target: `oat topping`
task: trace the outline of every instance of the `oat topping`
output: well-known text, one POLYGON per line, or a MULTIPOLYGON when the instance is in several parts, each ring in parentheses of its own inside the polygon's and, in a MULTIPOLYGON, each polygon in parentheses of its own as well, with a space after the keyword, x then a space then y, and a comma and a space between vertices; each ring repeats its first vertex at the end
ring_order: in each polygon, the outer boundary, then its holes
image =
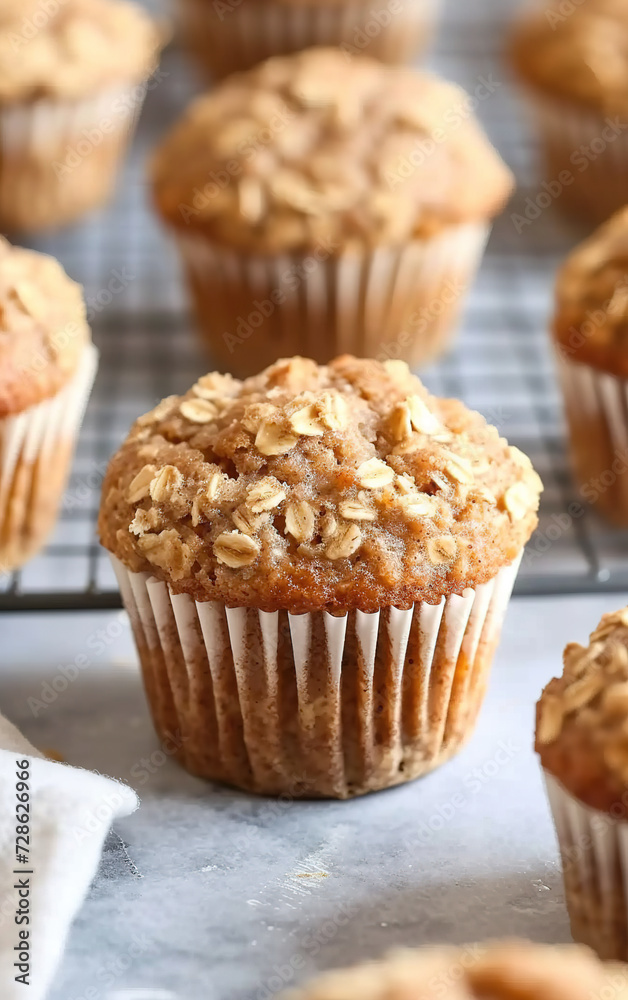
POLYGON ((552 946, 513 939, 479 944, 430 946, 415 950, 396 950, 378 961, 373 961, 351 968, 328 971, 301 987, 282 993, 277 1000, 374 1000, 511 1000, 590 1000, 612 994, 615 1000, 628 1000, 628 975, 625 966, 616 962, 603 964, 589 948, 575 944, 552 946))
POLYGON ((13 246, 0 235, 0 418, 27 408, 55 394, 76 371, 84 349, 90 339, 81 287, 67 276, 58 262, 51 257, 13 246))
POLYGON ((500 210, 512 187, 512 178, 471 113, 468 96, 457 87, 425 73, 382 64, 365 56, 353 56, 349 61, 341 50, 317 48, 286 57, 277 57, 226 80, 192 105, 158 150, 152 165, 155 198, 162 213, 176 227, 201 229, 220 243, 271 252, 315 245, 330 253, 355 242, 397 244, 455 223, 488 219, 500 210), (219 188, 208 180, 219 174, 231 179, 219 188), (429 142, 430 155, 421 153, 429 142))
MULTIPOLYGON (((0 11, 0 102, 58 95, 67 98, 82 97, 103 87, 114 88, 138 82, 149 76, 155 67, 163 33, 137 4, 123 0, 64 0, 60 3, 45 5, 37 4, 30 20, 23 2, 20 10, 0 11)), ((121 107, 112 97, 112 114, 121 107)))
POLYGON ((483 419, 455 401, 432 398, 404 364, 384 364, 345 357, 320 367, 303 358, 283 360, 246 382, 206 375, 183 398, 171 397, 136 424, 107 474, 100 525, 104 543, 132 568, 169 571, 167 554, 177 534, 176 567, 191 566, 189 589, 200 599, 211 599, 217 588, 228 589, 235 605, 256 599, 263 587, 294 605, 355 606, 368 610, 389 602, 405 607, 424 593, 433 599, 488 579, 517 556, 534 527, 541 483, 526 458, 510 447, 483 419), (399 453, 397 437, 411 428, 413 449, 399 453), (211 420, 199 420, 198 404, 211 407, 211 420), (402 412, 406 423, 400 430, 396 419, 402 412))
POLYGON ((562 352, 567 359, 584 361, 617 374, 628 374, 628 208, 622 208, 573 251, 562 265, 557 277, 554 331, 562 352))
POLYGON ((561 677, 550 682, 538 703, 537 745, 542 749, 562 739, 564 734, 569 734, 572 739, 578 734, 587 744, 589 757, 593 760, 596 755, 603 760, 608 772, 619 782, 628 786, 628 607, 603 616, 597 629, 591 634, 589 646, 585 647, 575 643, 568 644, 564 653, 564 669, 561 677))

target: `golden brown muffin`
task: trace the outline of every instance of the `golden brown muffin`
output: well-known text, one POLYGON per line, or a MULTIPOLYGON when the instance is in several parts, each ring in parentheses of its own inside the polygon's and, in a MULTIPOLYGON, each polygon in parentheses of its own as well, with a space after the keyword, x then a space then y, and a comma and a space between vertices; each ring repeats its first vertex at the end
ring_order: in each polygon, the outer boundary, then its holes
POLYGON ((600 223, 628 201, 628 140, 626 136, 625 113, 628 103, 625 85, 628 56, 625 40, 628 23, 628 10, 623 0, 589 0, 567 7, 561 0, 551 0, 531 7, 518 22, 513 33, 511 49, 514 66, 527 91, 536 122, 541 134, 547 179, 558 194, 552 195, 558 208, 565 208, 595 223, 600 223))
POLYGON ((0 18, 0 229, 6 232, 39 230, 64 225, 106 201, 112 191, 116 169, 140 110, 148 78, 155 68, 163 34, 141 8, 124 0, 67 0, 54 5, 0 18))
POLYGON ((81 287, 69 278, 54 258, 12 246, 0 236, 0 418, 17 413, 57 393, 75 374, 84 350, 90 339, 81 287))
POLYGON ((199 601, 221 600, 229 606, 252 606, 269 611, 284 609, 297 613, 319 610, 372 612, 389 604, 402 607, 483 584, 517 556, 535 527, 540 481, 526 456, 506 443, 484 419, 457 401, 432 398, 403 362, 361 362, 347 355, 322 368, 307 359, 284 360, 245 382, 214 374, 203 377, 184 397, 170 397, 138 422, 110 465, 104 485, 100 527, 103 544, 135 572, 148 570, 199 601))
POLYGON ((588 948, 573 945, 551 946, 520 940, 506 940, 460 946, 431 946, 416 950, 394 951, 380 961, 372 961, 356 967, 326 972, 301 988, 281 994, 281 1000, 389 1000, 513 1000, 587 1000, 612 994, 615 1000, 625 1000, 628 996, 628 968, 618 963, 601 964, 588 948))
POLYGON ((55 521, 66 480, 82 415, 94 376, 96 360, 87 324, 80 286, 71 281, 57 262, 50 257, 13 247, 0 236, 0 573, 22 564, 42 546, 55 521))
POLYGON ((467 95, 456 86, 415 70, 389 67, 363 56, 347 61, 337 49, 314 49, 291 57, 271 59, 247 73, 237 75, 195 101, 157 150, 152 167, 155 198, 160 213, 176 228, 196 230, 226 246, 264 254, 316 247, 324 239, 337 250, 348 245, 396 244, 431 234, 458 223, 488 219, 499 212, 513 188, 511 174, 493 149, 470 110, 467 95))
POLYGON ((474 119, 471 100, 458 88, 423 73, 387 66, 360 55, 347 61, 341 50, 321 48, 270 60, 248 72, 234 76, 194 103, 157 150, 151 169, 156 206, 178 240, 201 329, 215 361, 236 374, 249 375, 283 355, 302 354, 323 363, 345 351, 361 356, 396 357, 422 364, 447 348, 468 288, 480 262, 492 217, 502 208, 512 188, 512 177, 474 119))
POLYGON ((569 255, 558 274, 553 332, 568 424, 571 459, 583 499, 593 504, 612 522, 621 526, 628 524, 628 453, 626 449, 628 430, 625 402, 625 380, 628 376, 628 210, 622 209, 569 255))
POLYGON ((161 736, 179 731, 176 754, 191 772, 266 794, 348 797, 413 779, 450 758, 468 738, 477 717, 522 548, 534 528, 541 485, 527 458, 461 403, 431 397, 403 362, 360 361, 345 355, 323 368, 302 357, 284 360, 245 382, 214 373, 201 378, 186 396, 168 398, 138 422, 112 461, 105 478, 99 524, 102 543, 110 550, 133 625, 155 724, 161 736))

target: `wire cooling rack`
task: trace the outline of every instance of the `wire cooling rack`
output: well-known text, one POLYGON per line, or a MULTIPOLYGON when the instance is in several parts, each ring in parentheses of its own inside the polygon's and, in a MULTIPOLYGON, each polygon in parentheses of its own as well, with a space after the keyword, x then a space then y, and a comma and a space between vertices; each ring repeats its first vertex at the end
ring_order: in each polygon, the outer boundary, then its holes
MULTIPOLYGON (((561 411, 546 333, 555 267, 583 233, 568 227, 550 207, 533 220, 535 199, 542 189, 536 165, 536 149, 502 56, 506 27, 515 7, 500 0, 477 0, 472 5, 453 0, 447 5, 431 66, 478 96, 477 112, 499 150, 518 176, 518 194, 495 227, 477 284, 472 293, 457 347, 447 359, 422 373, 429 388, 437 394, 460 397, 486 415, 510 440, 530 455, 545 484, 539 529, 529 545, 516 588, 519 594, 582 592, 628 588, 628 534, 611 530, 581 501, 568 469, 561 411), (516 225, 512 215, 525 216, 526 208, 531 224, 516 225)), ((196 346, 174 250, 149 210, 145 178, 145 158, 158 137, 183 108, 195 88, 181 56, 173 46, 165 55, 160 82, 149 94, 134 147, 120 181, 115 204, 79 226, 31 245, 59 257, 71 275, 85 285, 95 339, 101 353, 101 362, 59 523, 47 549, 18 573, 0 580, 0 609, 66 609, 116 607, 120 600, 107 556, 99 547, 95 532, 100 486, 108 458, 122 440, 134 418, 168 394, 182 392, 212 364, 196 346)))

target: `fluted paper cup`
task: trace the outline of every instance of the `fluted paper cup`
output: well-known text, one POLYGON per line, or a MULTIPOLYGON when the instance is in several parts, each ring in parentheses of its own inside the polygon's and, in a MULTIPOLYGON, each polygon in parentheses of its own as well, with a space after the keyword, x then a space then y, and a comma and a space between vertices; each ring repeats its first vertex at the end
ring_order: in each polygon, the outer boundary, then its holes
POLYGON ((428 362, 450 348, 464 300, 478 268, 491 227, 475 223, 449 227, 443 233, 395 248, 382 248, 363 253, 348 251, 336 254, 321 246, 309 254, 246 255, 211 243, 200 234, 179 233, 178 238, 196 311, 200 331, 215 361, 239 375, 251 375, 272 363, 279 357, 300 354, 323 364, 345 351, 359 357, 402 358, 414 366, 428 362))
POLYGON ((597 224, 604 221, 628 202, 628 127, 621 116, 598 114, 593 110, 565 101, 553 100, 534 93, 529 101, 534 125, 541 138, 542 150, 545 162, 546 186, 542 192, 544 201, 537 207, 545 209, 547 197, 558 205, 597 224))
POLYGON ((12 570, 22 565, 42 547, 55 523, 69 473, 78 434, 97 368, 98 353, 92 345, 87 346, 78 370, 69 383, 53 397, 17 414, 0 419, 0 573, 12 570))
POLYGON ((45 229, 66 224, 106 202, 111 195, 119 162, 126 148, 141 108, 144 89, 141 85, 109 90, 97 96, 72 101, 46 98, 19 104, 0 106, 0 229, 7 231, 45 229))
POLYGON ((440 0, 238 0, 179 0, 180 26, 185 43, 203 72, 217 78, 248 68, 272 56, 289 54, 314 46, 341 46, 349 57, 364 54, 390 64, 410 63, 427 48, 434 32, 440 0))
POLYGON ((566 899, 573 937, 578 942, 589 945, 605 960, 628 960, 628 822, 587 806, 571 795, 553 775, 544 770, 545 783, 556 830, 562 860, 566 899))
POLYGON ((584 499, 593 504, 611 521, 620 526, 628 526, 628 380, 600 371, 585 363, 573 361, 560 348, 557 352, 559 377, 563 393, 570 441, 570 453, 575 476, 579 483, 584 499))
POLYGON ((454 755, 473 731, 520 559, 483 585, 443 599, 436 606, 423 601, 404 611, 391 607, 369 615, 356 610, 339 617, 325 612, 297 615, 286 612, 269 613, 249 608, 228 608, 218 602, 195 602, 189 595, 172 593, 167 585, 146 573, 132 573, 112 556, 124 603, 131 619, 152 714, 159 735, 177 745, 180 762, 194 774, 264 794, 345 798, 405 782, 428 772, 454 755))

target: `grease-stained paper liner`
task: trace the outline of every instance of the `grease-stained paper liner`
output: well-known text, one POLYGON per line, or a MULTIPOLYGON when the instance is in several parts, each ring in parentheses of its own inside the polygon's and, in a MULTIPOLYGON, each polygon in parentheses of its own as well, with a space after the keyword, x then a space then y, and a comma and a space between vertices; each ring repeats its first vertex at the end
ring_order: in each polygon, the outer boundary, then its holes
POLYGON ((371 252, 344 252, 335 255, 322 247, 308 254, 256 256, 244 254, 213 244, 201 235, 179 232, 179 246, 185 262, 201 331, 214 358, 233 372, 246 375, 257 372, 280 357, 301 354, 322 363, 345 351, 360 357, 401 358, 418 365, 436 357, 450 346, 464 298, 479 266, 490 228, 487 224, 474 223, 451 227, 429 239, 415 240, 399 248, 379 248, 371 252))
POLYGON ((141 661, 147 694, 159 735, 176 747, 179 760, 193 773, 260 793, 343 798, 398 784, 420 776, 454 755, 472 732, 484 694, 491 663, 520 559, 504 569, 490 582, 432 605, 422 601, 406 611, 391 607, 370 615, 356 610, 339 617, 323 612, 299 615, 226 607, 220 602, 195 602, 190 596, 171 594, 167 585, 146 573, 131 573, 112 556, 125 605, 130 616, 141 661))
POLYGON ((573 937, 578 942, 590 945, 603 959, 628 961, 628 822, 616 819, 611 815, 586 806, 569 793, 553 775, 544 770, 544 779, 556 829, 562 860, 566 899, 573 937))
POLYGON ((53 397, 17 414, 0 419, 0 573, 17 568, 41 548, 54 525, 68 476, 78 434, 97 368, 98 353, 94 345, 87 345, 76 373, 67 385, 53 397))
POLYGON ((537 131, 541 134, 549 189, 539 187, 539 198, 543 194, 543 200, 538 206, 542 212, 548 207, 547 200, 554 201, 558 207, 565 207, 595 223, 601 223, 628 202, 628 132, 623 119, 613 115, 604 116, 585 107, 579 108, 576 104, 549 99, 534 94, 531 100, 531 108, 537 131), (566 180, 565 171, 572 180, 566 180))
POLYGON ((594 505, 612 521, 619 525, 628 525, 628 380, 598 370, 587 364, 571 360, 566 355, 566 348, 559 345, 556 352, 559 375, 563 393, 570 440, 570 453, 575 474, 580 485, 583 498, 594 505))
POLYGON ((0 228, 6 231, 43 229, 65 224, 107 201, 114 185, 117 166, 126 147, 141 109, 143 89, 140 85, 135 87, 126 86, 74 101, 47 98, 0 107, 0 228))
POLYGON ((355 55, 366 55, 391 64, 409 63, 426 49, 432 38, 440 4, 439 0, 299 0, 239 0, 221 0, 211 3, 206 0, 179 0, 181 30, 187 45, 203 71, 218 78, 251 67, 269 57, 295 52, 314 46, 343 46, 348 60, 355 55))

